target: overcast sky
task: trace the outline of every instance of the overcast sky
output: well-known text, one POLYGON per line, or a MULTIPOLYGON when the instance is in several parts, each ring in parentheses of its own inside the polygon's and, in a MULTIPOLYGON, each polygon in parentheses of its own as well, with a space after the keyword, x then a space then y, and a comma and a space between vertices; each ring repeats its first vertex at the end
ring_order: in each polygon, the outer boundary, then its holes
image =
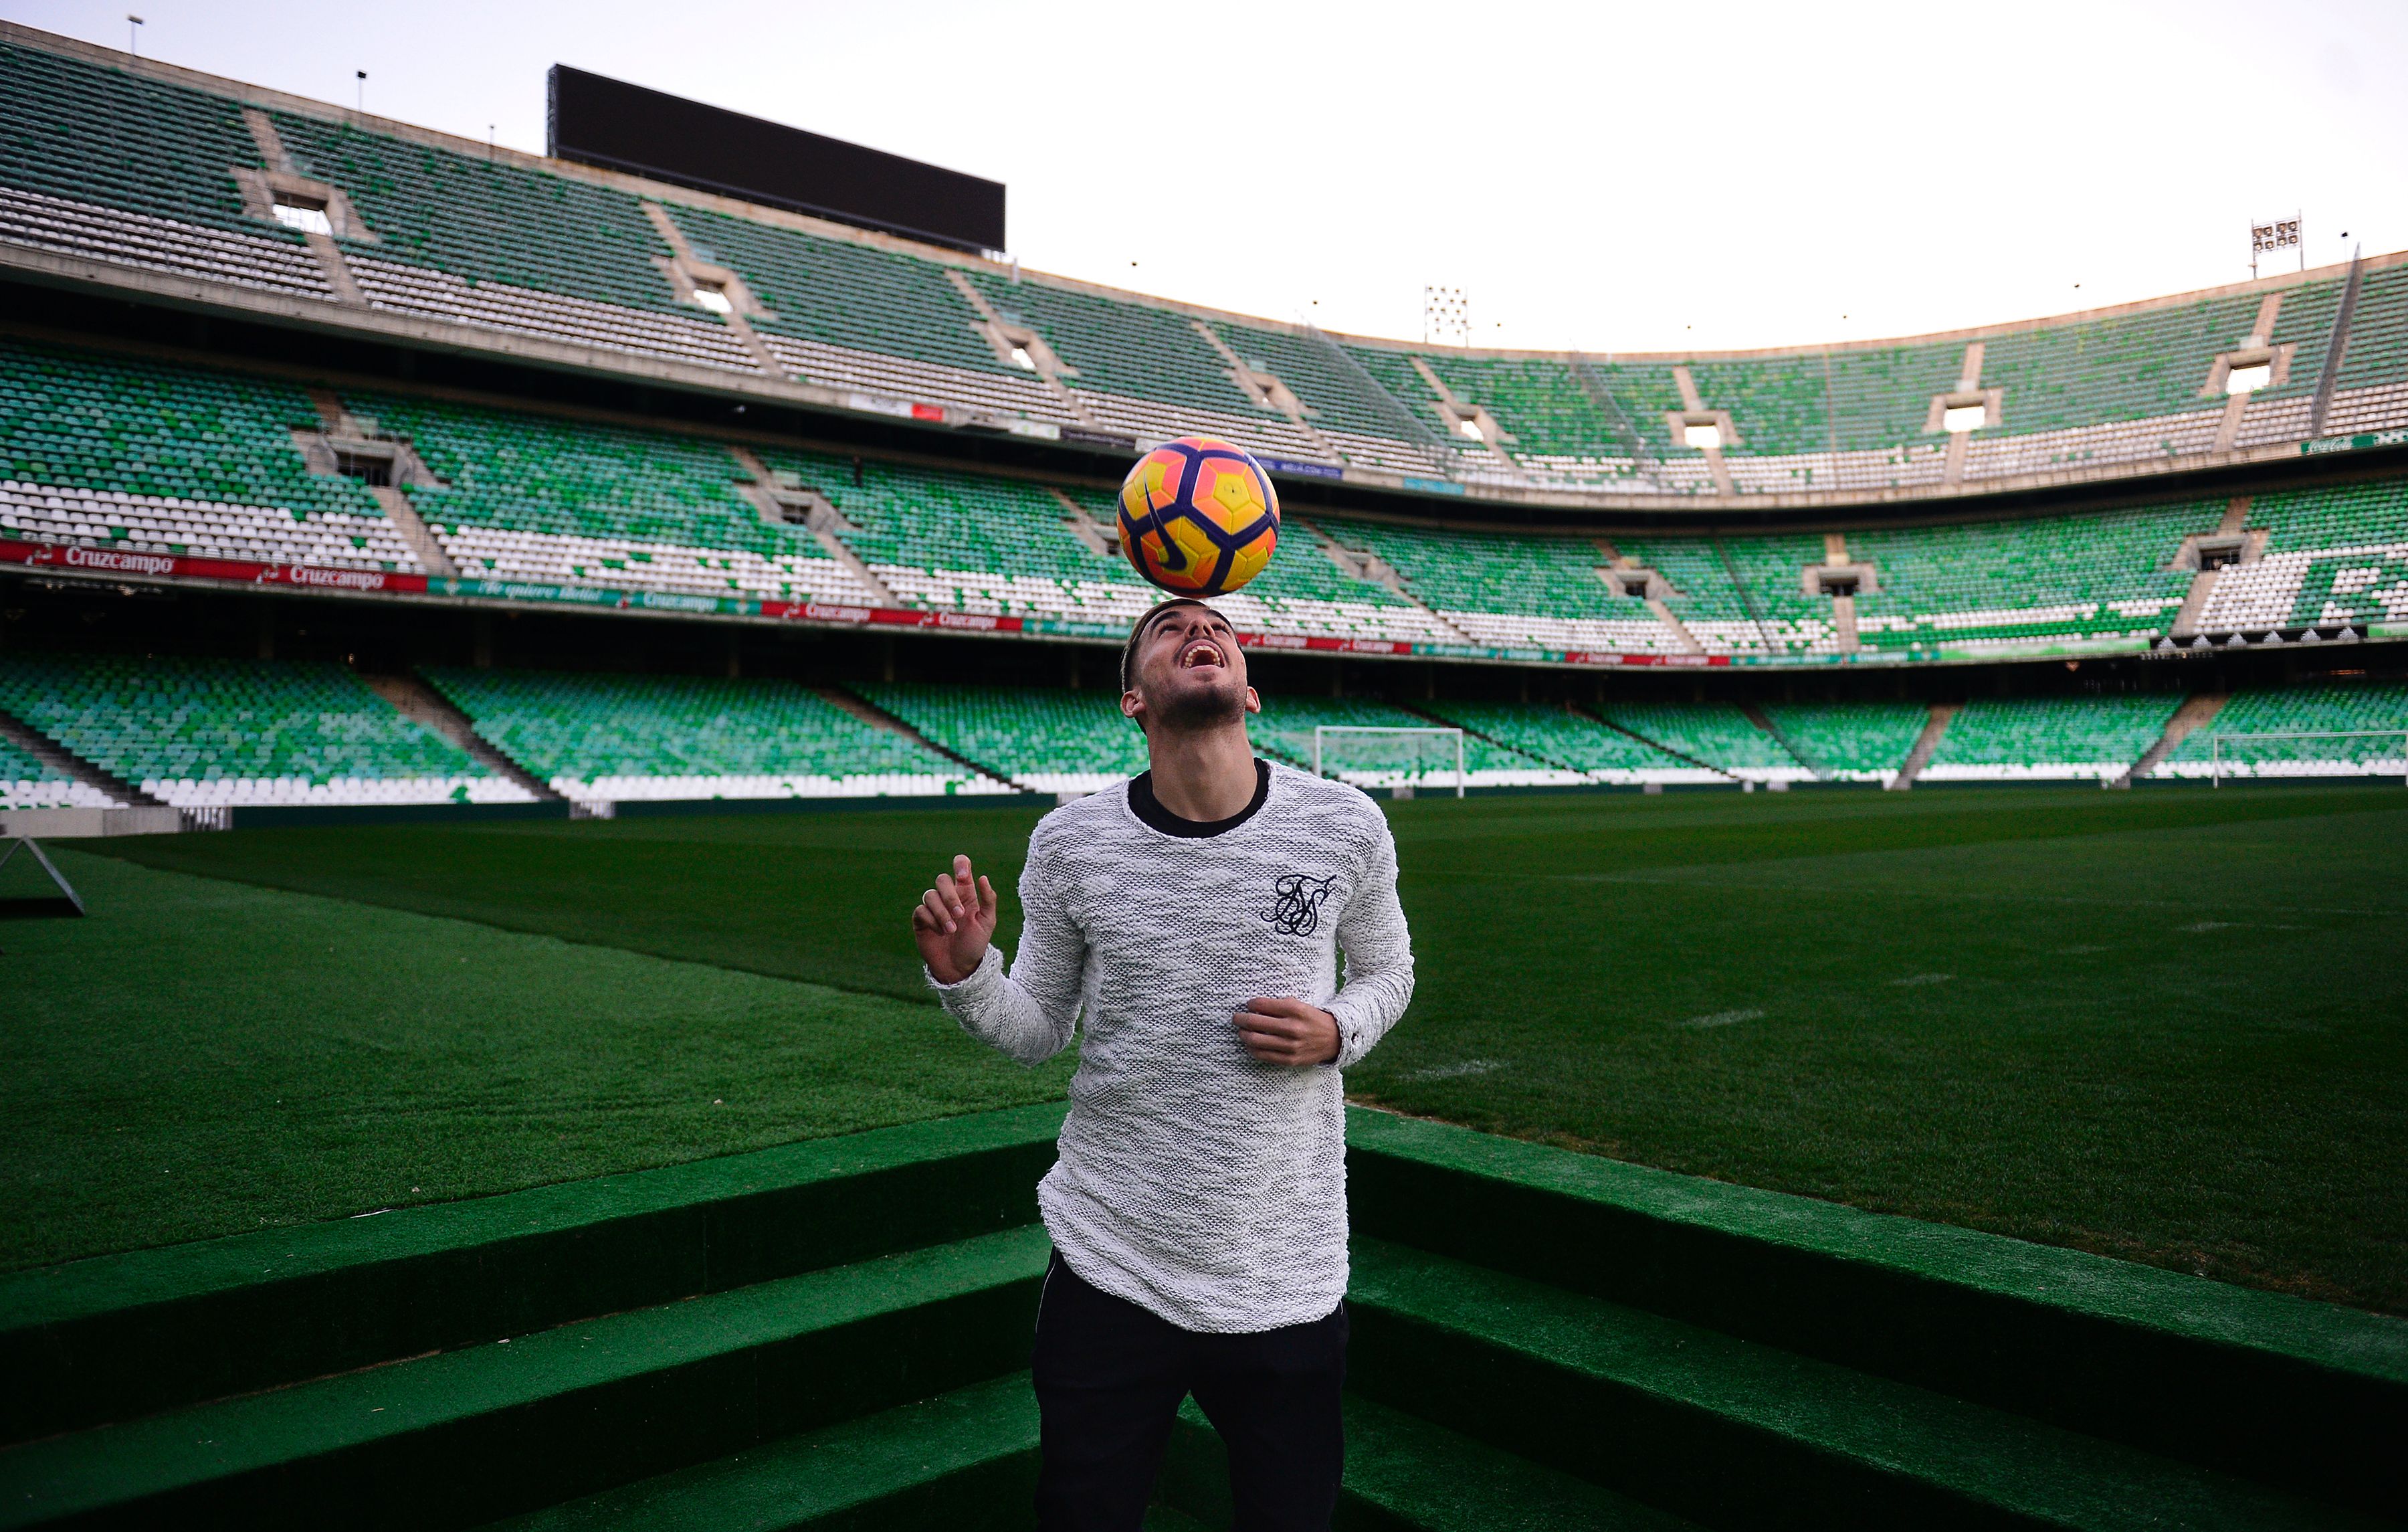
MULTIPOLYGON (((1938 0, 1911 5, 1332 6, 1235 0, 1202 7, 623 0, 135 0, 146 56, 348 105, 362 67, 370 111, 539 152, 544 145, 544 71, 557 61, 1008 182, 1011 248, 1029 266, 1227 308, 1378 335, 1418 336, 1426 282, 1466 289, 1478 344, 1596 351, 1766 347, 1919 333, 2116 303, 2247 278, 2250 220, 2303 211, 2310 265, 2408 247, 2408 4, 1938 0)), ((126 1, 0 0, 0 16, 123 49, 126 1)))

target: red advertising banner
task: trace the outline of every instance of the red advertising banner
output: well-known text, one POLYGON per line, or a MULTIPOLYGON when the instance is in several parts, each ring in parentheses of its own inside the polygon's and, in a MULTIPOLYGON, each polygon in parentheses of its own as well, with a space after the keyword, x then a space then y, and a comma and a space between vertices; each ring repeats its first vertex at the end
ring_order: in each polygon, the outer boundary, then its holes
MULTIPOLYGON (((28 543, 0 539, 0 565, 55 567, 89 576, 189 579, 353 593, 418 594, 514 602, 531 601, 703 615, 751 616, 821 623, 1112 640, 1122 634, 1108 625, 1039 617, 704 595, 566 582, 431 578, 422 574, 199 557, 117 549, 28 543)), ((1324 635, 1239 633, 1240 646, 1255 650, 1401 657, 1421 656, 1591 666, 1717 667, 1755 662, 1725 654, 1628 653, 1504 649, 1469 649, 1384 639, 1324 635)))
POLYGON ((153 578, 194 578, 236 582, 371 592, 423 593, 428 588, 424 575, 303 565, 273 564, 125 550, 39 544, 0 540, 0 563, 55 567, 99 574, 122 574, 153 578))

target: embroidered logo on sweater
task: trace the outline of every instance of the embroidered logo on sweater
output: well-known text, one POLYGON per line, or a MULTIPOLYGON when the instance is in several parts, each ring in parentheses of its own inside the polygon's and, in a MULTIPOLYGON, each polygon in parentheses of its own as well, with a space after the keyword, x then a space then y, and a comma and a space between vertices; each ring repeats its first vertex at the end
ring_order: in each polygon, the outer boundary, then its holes
POLYGON ((1274 901, 1270 911, 1260 917, 1282 935, 1311 936, 1318 927, 1321 909, 1334 888, 1336 876, 1317 879, 1302 874, 1288 874, 1274 880, 1274 901))

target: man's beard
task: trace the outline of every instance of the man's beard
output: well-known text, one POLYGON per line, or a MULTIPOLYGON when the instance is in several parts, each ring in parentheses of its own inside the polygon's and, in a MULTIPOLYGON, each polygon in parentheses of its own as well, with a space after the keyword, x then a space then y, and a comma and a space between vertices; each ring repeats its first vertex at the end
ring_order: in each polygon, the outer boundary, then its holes
POLYGON ((1244 688, 1233 681, 1225 688, 1184 689, 1156 701, 1149 700, 1149 715, 1155 725, 1169 733, 1202 733, 1227 726, 1244 719, 1244 688))

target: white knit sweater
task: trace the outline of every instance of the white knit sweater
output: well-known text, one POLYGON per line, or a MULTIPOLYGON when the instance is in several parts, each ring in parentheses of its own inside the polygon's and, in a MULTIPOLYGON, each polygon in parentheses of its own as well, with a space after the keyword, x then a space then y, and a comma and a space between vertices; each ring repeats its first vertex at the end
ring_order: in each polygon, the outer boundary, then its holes
POLYGON ((1244 823, 1206 838, 1169 834, 1140 821, 1123 784, 1057 809, 1035 828, 1020 886, 1025 930, 1009 977, 996 949, 958 985, 934 984, 945 1008, 973 1035, 1032 1066, 1067 1047, 1083 1014, 1084 1033, 1055 1165, 1039 1186, 1041 1212, 1055 1246, 1080 1277, 1192 1331, 1248 1333, 1326 1317, 1343 1296, 1348 1278, 1341 1067, 1363 1057, 1406 1009, 1413 983, 1409 936, 1397 895, 1395 845, 1383 813, 1357 789, 1273 765, 1267 799, 1244 823), (1256 1063, 1242 1049, 1231 1018, 1254 997, 1297 997, 1333 1012, 1342 1039, 1335 1067, 1256 1063))

